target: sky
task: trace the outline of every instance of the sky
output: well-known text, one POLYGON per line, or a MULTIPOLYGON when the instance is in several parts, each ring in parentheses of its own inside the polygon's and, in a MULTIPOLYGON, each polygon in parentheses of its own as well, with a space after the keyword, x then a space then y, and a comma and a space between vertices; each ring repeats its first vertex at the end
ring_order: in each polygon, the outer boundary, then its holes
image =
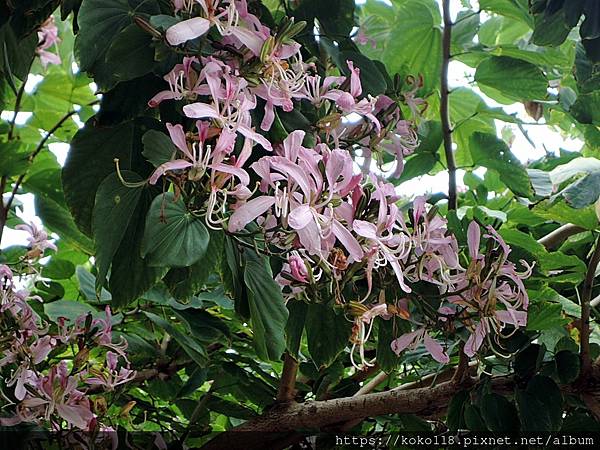
MULTIPOLYGON (((572 151, 579 151, 584 143, 577 140, 566 140, 558 133, 546 126, 534 125, 522 125, 536 147, 532 146, 516 126, 502 122, 496 121, 498 131, 507 126, 513 129, 514 140, 511 149, 515 156, 524 163, 543 157, 547 150, 556 153, 561 149, 572 151)), ((435 192, 447 192, 448 180, 448 172, 441 172, 433 176, 427 175, 410 180, 402 184, 402 194, 412 196, 435 192)), ((450 87, 473 86, 468 83, 474 76, 474 69, 458 61, 451 61, 449 68, 449 81, 450 87)), ((481 95, 489 106, 496 107, 502 107, 508 114, 514 114, 526 122, 532 122, 531 118, 527 115, 522 104, 507 105, 500 105, 475 88, 476 92, 481 95)), ((33 221, 39 224, 42 222, 35 215, 32 194, 17 196, 23 205, 20 215, 25 221, 33 221)), ((0 244, 0 249, 12 245, 19 245, 26 244, 26 233, 12 230, 6 230, 0 244)), ((55 143, 49 145, 49 149, 55 154, 59 163, 64 164, 69 148, 68 144, 55 143)), ((42 77, 38 75, 30 77, 26 86, 26 92, 32 92, 36 85, 41 81, 42 77)), ((454 18, 461 7, 461 0, 451 0, 451 12, 454 18)), ((24 124, 29 118, 31 113, 18 113, 17 124, 24 124)), ((12 111, 4 111, 1 115, 2 120, 10 120, 12 116, 12 111)), ((461 186, 464 172, 460 169, 457 173, 457 181, 461 186)), ((471 0, 472 7, 477 9, 477 0, 471 0)), ((478 169, 477 174, 481 176, 485 173, 485 169, 478 169)), ((366 0, 357 0, 358 5, 366 0)), ((389 0, 380 0, 389 4, 389 0)))

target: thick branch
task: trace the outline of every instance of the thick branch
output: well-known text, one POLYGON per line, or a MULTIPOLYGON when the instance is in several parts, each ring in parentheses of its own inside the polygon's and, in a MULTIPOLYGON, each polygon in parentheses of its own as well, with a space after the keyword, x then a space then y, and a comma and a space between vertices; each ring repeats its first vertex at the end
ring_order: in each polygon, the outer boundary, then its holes
POLYGON ((283 368, 277 396, 277 402, 284 403, 290 402, 294 399, 295 393, 295 387, 298 363, 287 351, 284 356, 284 364, 283 368))
MULTIPOLYGON (((406 390, 401 387, 387 391, 323 401, 313 401, 300 404, 294 403, 272 409, 259 418, 247 422, 218 436, 204 446, 202 450, 221 449, 225 448, 229 450, 242 449, 247 450, 265 448, 266 433, 275 436, 299 429, 318 429, 334 423, 389 414, 399 414, 408 413, 424 416, 437 416, 446 409, 449 402, 458 389, 454 382, 446 382, 435 386, 406 390)), ((509 391, 513 387, 511 379, 502 377, 494 380, 491 384, 495 390, 503 392, 509 391)), ((476 382, 473 378, 463 380, 462 388, 468 388, 476 382)))
POLYGON ((450 0, 442 0, 444 25, 442 43, 441 95, 440 108, 440 114, 442 126, 443 141, 446 160, 449 176, 448 199, 448 210, 455 210, 457 205, 456 165, 452 145, 452 130, 450 121, 449 102, 448 70, 451 56, 450 53, 452 28, 453 24, 451 20, 450 11, 450 0))
POLYGON ((581 379, 585 379, 590 373, 592 366, 590 354, 590 320, 591 300, 597 266, 600 262, 600 235, 596 241, 594 250, 591 254, 585 279, 582 291, 580 344, 581 346, 581 363, 582 367, 581 374, 581 379))
POLYGON ((571 236, 585 231, 585 229, 576 225, 570 224, 565 224, 538 240, 538 242, 548 249, 554 248, 571 236))

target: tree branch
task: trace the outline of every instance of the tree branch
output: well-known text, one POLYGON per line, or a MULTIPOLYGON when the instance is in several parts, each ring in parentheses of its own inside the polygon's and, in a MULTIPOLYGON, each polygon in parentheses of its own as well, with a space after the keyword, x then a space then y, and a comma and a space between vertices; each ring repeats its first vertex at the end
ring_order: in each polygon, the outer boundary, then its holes
MULTIPOLYGON (((251 420, 220 435, 201 448, 204 450, 221 449, 225 448, 229 450, 243 449, 247 450, 263 448, 270 448, 266 443, 267 438, 264 433, 268 433, 274 439, 283 437, 288 432, 300 429, 319 429, 330 424, 383 415, 409 413, 427 417, 436 416, 445 411, 450 400, 456 392, 457 386, 450 381, 431 387, 424 387, 407 390, 404 386, 387 391, 323 401, 311 401, 300 404, 295 403, 273 408, 255 420, 251 420)), ((513 388, 513 382, 508 378, 503 377, 492 380, 493 389, 504 392, 513 388)), ((473 386, 477 380, 467 377, 460 387, 465 388, 473 386)))
POLYGON ((600 235, 596 240, 595 246, 590 257, 587 271, 582 291, 581 302, 581 320, 580 341, 581 349, 580 353, 581 361, 581 371, 580 380, 586 379, 590 374, 592 367, 592 363, 590 353, 590 316, 592 292, 595 278, 596 270, 600 261, 600 235))
POLYGON ((441 87, 440 115, 442 124, 443 141, 446 160, 449 176, 448 201, 448 210, 455 210, 457 205, 456 165, 452 145, 452 132, 449 109, 449 99, 448 70, 451 56, 450 52, 451 44, 452 24, 450 13, 450 0, 442 0, 443 16, 444 25, 442 41, 442 52, 441 87))
POLYGON ((587 230, 576 225, 572 224, 566 224, 553 231, 547 235, 539 239, 538 242, 548 249, 554 248, 560 244, 569 237, 587 230))
MULTIPOLYGON (((72 116, 77 113, 75 111, 70 111, 57 122, 44 136, 36 148, 29 157, 29 162, 31 163, 43 149, 45 144, 54 133, 72 116)), ((27 174, 27 172, 20 175, 17 179, 14 185, 12 190, 11 195, 8 200, 5 207, 5 211, 8 213, 16 195, 24 179, 27 174)))
POLYGON ((295 394, 295 387, 298 363, 287 351, 284 355, 284 363, 278 391, 276 399, 278 403, 287 403, 293 401, 295 394))

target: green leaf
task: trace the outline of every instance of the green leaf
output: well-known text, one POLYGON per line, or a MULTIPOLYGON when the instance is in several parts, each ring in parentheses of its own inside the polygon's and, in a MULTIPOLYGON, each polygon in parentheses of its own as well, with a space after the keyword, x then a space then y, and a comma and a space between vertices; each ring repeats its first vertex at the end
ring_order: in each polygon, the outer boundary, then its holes
POLYGON ((575 102, 572 106, 570 111, 574 118, 583 124, 589 124, 600 125, 600 90, 596 90, 588 93, 580 94, 575 102))
POLYGON ((78 14, 78 22, 80 29, 75 42, 75 53, 78 58, 81 70, 96 73, 101 73, 108 70, 104 64, 107 53, 120 31, 133 23, 133 17, 140 15, 147 18, 151 15, 159 14, 160 10, 155 0, 85 0, 78 14))
POLYGON ((112 69, 112 75, 115 83, 130 80, 144 75, 152 71, 154 60, 154 49, 152 45, 152 39, 151 35, 141 29, 136 23, 129 25, 114 37, 106 55, 106 65, 112 69))
POLYGON ((504 56, 500 57, 492 57, 485 60, 478 65, 475 75, 475 80, 483 92, 487 95, 503 103, 503 98, 498 98, 496 92, 500 92, 501 96, 514 101, 537 100, 546 98, 548 83, 544 73, 537 67, 533 64, 514 58, 504 56))
POLYGON ((188 299, 200 291, 203 285, 207 282, 210 275, 219 267, 223 251, 224 232, 210 231, 210 238, 208 246, 203 258, 191 266, 183 268, 174 268, 169 271, 163 280, 171 293, 177 299, 188 299))
POLYGON ((396 19, 389 35, 386 39, 386 47, 382 59, 391 74, 398 73, 405 73, 404 67, 409 68, 409 73, 415 76, 423 75, 424 81, 424 92, 431 92, 439 83, 439 76, 441 64, 441 34, 439 13, 433 13, 439 11, 436 3, 432 0, 407 0, 396 6, 396 19))
POLYGON ((518 431, 520 426, 517 413, 515 406, 504 397, 495 393, 483 395, 479 402, 481 415, 486 424, 488 429, 493 432, 514 432, 518 431))
POLYGON ((563 412, 561 392, 557 385, 548 377, 536 375, 528 384, 525 390, 518 389, 515 396, 519 415, 522 426, 522 431, 531 432, 550 432, 560 430, 563 412))
MULTIPOLYGON (((95 255, 98 274, 96 281, 97 289, 103 285, 111 263, 116 252, 122 240, 139 201, 144 186, 134 187, 125 186, 117 174, 113 173, 107 176, 100 185, 96 194, 92 226, 96 251, 95 255)), ((121 174, 128 183, 138 183, 142 180, 136 173, 124 170, 121 174)))
POLYGON ((348 321, 341 315, 337 315, 331 306, 323 304, 309 304, 305 326, 307 335, 308 350, 315 365, 320 368, 329 366, 335 360, 337 356, 346 346, 350 337, 351 327, 348 321))
POLYGON ((590 174, 570 185, 561 192, 567 202, 576 209, 581 209, 596 202, 600 196, 600 172, 596 172, 590 174))
MULTIPOLYGON (((568 22, 564 9, 562 9, 552 14, 544 13, 535 15, 535 22, 534 31, 531 39, 534 44, 541 46, 557 46, 563 43, 567 38, 572 27, 568 22)), ((574 0, 569 0, 569 3, 574 0)))
POLYGON ((182 198, 176 199, 173 193, 169 192, 160 195, 154 199, 147 216, 142 246, 142 257, 148 260, 148 265, 156 267, 187 267, 199 261, 205 255, 210 238, 209 234, 201 219, 194 216, 187 209, 182 198))
POLYGON ((75 272, 75 265, 70 261, 56 257, 52 257, 48 263, 43 266, 42 273, 45 278, 49 278, 55 280, 60 280, 69 279, 75 272))
POLYGON ((204 347, 197 342, 192 338, 188 336, 178 329, 177 327, 161 317, 149 312, 143 312, 152 322, 171 336, 181 347, 189 357, 201 367, 204 367, 208 361, 208 356, 204 347))
POLYGON ((465 405, 464 415, 465 423, 467 427, 470 431, 487 431, 487 428, 479 410, 477 406, 470 404, 465 405))
POLYGON ((558 327, 561 327, 569 323, 569 319, 562 317, 562 308, 560 304, 550 303, 547 302, 539 304, 531 304, 528 311, 528 317, 527 330, 547 330, 558 327))
POLYGON ((62 173, 63 187, 67 204, 77 224, 84 233, 91 235, 91 229, 93 210, 97 190, 102 181, 110 174, 115 172, 115 159, 119 160, 120 170, 132 170, 144 177, 147 172, 146 163, 141 154, 141 136, 150 128, 159 128, 158 123, 152 119, 144 118, 128 121, 113 127, 104 127, 99 125, 93 117, 86 123, 85 127, 78 131, 71 143, 71 147, 62 173))
POLYGON ((272 273, 266 258, 246 252, 246 263, 244 269, 244 280, 248 293, 248 299, 255 347, 258 357, 264 360, 279 360, 286 347, 285 332, 284 332, 288 317, 288 311, 285 305, 280 287, 273 279, 272 273))
POLYGON ((471 154, 474 164, 494 170, 498 173, 501 181, 512 191, 517 195, 525 197, 529 197, 533 195, 530 179, 526 170, 512 153, 504 141, 491 134, 475 132, 470 140, 470 148, 471 154))
POLYGON ((580 360, 579 355, 568 350, 563 350, 556 353, 555 358, 557 369, 557 373, 561 383, 565 384, 569 384, 573 382, 578 378, 580 370, 580 360))
POLYGON ((165 133, 155 130, 150 130, 144 134, 142 140, 144 148, 142 154, 155 168, 171 160, 177 151, 176 147, 171 140, 165 133))
POLYGON ((58 203, 50 197, 38 195, 37 194, 34 201, 35 209, 37 214, 48 229, 57 233, 63 239, 80 250, 90 255, 93 254, 94 243, 88 237, 81 233, 75 224, 71 215, 65 206, 58 203))
POLYGON ((538 371, 542 364, 545 353, 545 347, 538 344, 531 344, 522 350, 515 356, 514 367, 515 374, 524 379, 530 378, 532 376, 538 371))
POLYGON ((482 10, 488 11, 523 22, 531 27, 533 24, 533 19, 529 13, 528 2, 527 0, 480 0, 479 5, 482 10))
POLYGON ((30 164, 29 158, 30 152, 16 140, 11 142, 0 142, 0 176, 5 177, 10 177, 19 175, 26 172, 30 164))
POLYGON ((340 53, 340 58, 342 65, 339 69, 344 75, 349 76, 350 72, 346 62, 348 60, 352 61, 355 67, 360 68, 360 77, 363 90, 363 95, 369 94, 375 96, 385 93, 387 86, 386 80, 376 65, 372 60, 358 52, 345 51, 340 53))
POLYGON ((168 269, 159 267, 150 267, 141 256, 141 246, 144 233, 145 221, 152 199, 153 192, 149 189, 145 189, 128 226, 120 245, 113 258, 109 284, 113 299, 112 301, 115 305, 124 306, 137 299, 153 286, 165 275, 168 269))
POLYGON ((94 308, 84 303, 70 300, 58 300, 44 305, 44 311, 50 320, 56 323, 61 316, 67 319, 72 323, 80 316, 95 312, 94 308))
POLYGON ((466 405, 468 405, 470 394, 468 390, 463 390, 456 393, 449 402, 447 416, 447 426, 451 431, 455 431, 465 428, 464 413, 466 405))
POLYGON ((299 354, 302 336, 304 330, 308 306, 305 302, 297 301, 290 301, 288 304, 289 315, 286 326, 286 336, 287 350, 293 357, 297 358, 299 354))

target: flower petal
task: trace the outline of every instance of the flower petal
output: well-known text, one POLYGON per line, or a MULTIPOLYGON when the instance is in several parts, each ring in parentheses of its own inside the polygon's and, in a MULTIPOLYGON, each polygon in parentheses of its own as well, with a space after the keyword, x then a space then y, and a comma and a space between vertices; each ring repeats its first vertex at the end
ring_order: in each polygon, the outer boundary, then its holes
POLYGON ((447 364, 450 359, 443 347, 426 332, 424 336, 424 343, 427 350, 432 356, 435 360, 443 364, 447 364))
POLYGON ((235 210, 229 221, 228 228, 229 232, 236 232, 244 228, 249 223, 266 212, 274 205, 275 201, 274 197, 262 196, 251 200, 235 210))
POLYGON ((201 36, 207 33, 210 27, 210 21, 204 18, 199 17, 195 17, 190 19, 180 22, 167 29, 166 34, 166 38, 169 44, 176 46, 181 44, 187 41, 201 36))

